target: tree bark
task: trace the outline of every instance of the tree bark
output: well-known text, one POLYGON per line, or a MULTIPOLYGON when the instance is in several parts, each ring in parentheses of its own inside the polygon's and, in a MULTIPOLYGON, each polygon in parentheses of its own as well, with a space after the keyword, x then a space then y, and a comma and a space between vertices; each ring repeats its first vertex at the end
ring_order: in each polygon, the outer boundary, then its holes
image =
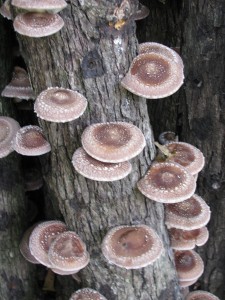
POLYGON ((82 117, 75 121, 63 124, 51 123, 39 119, 53 150, 42 159, 44 174, 49 195, 54 203, 58 204, 68 226, 76 231, 86 243, 91 257, 90 263, 80 274, 82 281, 82 285, 94 288, 103 294, 107 299, 115 300, 180 299, 176 276, 174 269, 172 252, 169 248, 167 235, 164 225, 164 219, 163 206, 143 197, 136 187, 137 181, 144 175, 154 156, 154 150, 153 139, 147 111, 146 101, 133 95, 120 87, 120 81, 127 71, 132 58, 136 55, 135 23, 129 20, 120 31, 109 25, 115 7, 120 5, 121 1, 77 1, 73 0, 61 14, 65 22, 65 27, 58 33, 49 37, 36 39, 18 36, 24 58, 28 68, 33 86, 37 94, 51 86, 57 86, 77 90, 86 96, 88 100, 88 108, 82 117), (95 182, 78 175, 74 170, 71 163, 72 154, 81 145, 80 138, 83 131, 90 123, 124 121, 132 123, 140 128, 146 137, 147 145, 143 152, 136 158, 132 160, 133 172, 125 179, 110 183, 95 182), (148 224, 156 230, 164 242, 165 251, 159 260, 151 266, 137 270, 130 271, 108 264, 101 253, 100 245, 103 238, 108 230, 112 227, 125 224, 142 224, 148 224))

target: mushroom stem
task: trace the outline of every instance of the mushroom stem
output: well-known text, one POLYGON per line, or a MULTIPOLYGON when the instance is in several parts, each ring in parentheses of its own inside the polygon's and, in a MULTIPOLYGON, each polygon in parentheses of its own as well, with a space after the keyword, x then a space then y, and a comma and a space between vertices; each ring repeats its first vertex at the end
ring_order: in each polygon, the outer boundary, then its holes
POLYGON ((169 151, 167 147, 158 143, 159 142, 154 142, 154 143, 163 154, 167 157, 172 157, 172 155, 169 151))
POLYGON ((43 286, 42 290, 48 292, 55 292, 54 284, 55 278, 55 273, 50 269, 48 269, 48 271, 45 277, 44 285, 43 286))

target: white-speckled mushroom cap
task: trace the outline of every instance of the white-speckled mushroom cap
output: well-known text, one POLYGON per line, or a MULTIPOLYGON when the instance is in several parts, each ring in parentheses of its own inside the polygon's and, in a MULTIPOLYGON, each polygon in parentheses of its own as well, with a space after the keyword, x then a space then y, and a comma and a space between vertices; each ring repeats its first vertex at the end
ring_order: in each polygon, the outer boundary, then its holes
POLYGON ((13 74, 12 79, 8 85, 4 88, 1 94, 4 97, 15 98, 22 99, 26 99, 26 100, 35 98, 33 89, 31 86, 29 78, 27 72, 23 68, 16 66, 13 71, 13 74))
POLYGON ((167 204, 165 206, 166 212, 165 217, 165 223, 168 228, 174 227, 180 229, 188 230, 192 230, 200 228, 204 226, 209 222, 211 214, 209 206, 206 203, 200 196, 195 194, 188 199, 184 201, 179 203, 167 204))
POLYGON ((12 146, 12 141, 14 138, 17 132, 20 128, 20 126, 18 122, 12 118, 4 116, 0 116, 0 158, 6 157, 9 154, 14 151, 13 147, 12 146))
POLYGON ((0 13, 1 15, 9 20, 12 20, 13 19, 10 9, 10 0, 6 0, 1 6, 0 9, 0 13))
POLYGON ((92 289, 88 288, 84 288, 82 289, 81 289, 72 294, 69 300, 108 300, 105 297, 98 292, 92 289))
POLYGON ((198 253, 197 253, 193 250, 189 250, 179 251, 175 250, 174 253, 175 262, 176 270, 177 271, 179 280, 185 280, 185 281, 189 280, 194 280, 198 278, 203 274, 204 270, 204 264, 202 259, 198 253))
POLYGON ((45 12, 56 13, 60 11, 66 7, 67 5, 67 3, 63 0, 12 0, 12 5, 18 8, 32 12, 45 12))
POLYGON ((178 63, 165 56, 158 53, 151 52, 138 55, 133 61, 128 72, 122 80, 121 84, 124 88, 137 95, 143 97, 150 99, 155 99, 167 97, 173 94, 180 88, 183 83, 184 77, 183 71, 183 67, 178 63))
POLYGON ((125 122, 111 122, 107 123, 101 123, 93 124, 87 127, 84 131, 81 137, 82 146, 87 153, 92 157, 100 161, 104 162, 113 163, 117 163, 126 161, 136 156, 142 151, 146 144, 145 138, 143 134, 139 128, 132 124, 125 122))
POLYGON ((34 105, 34 111, 36 112, 37 116, 45 120, 53 122, 68 122, 76 119, 80 117, 84 112, 87 106, 87 99, 81 94, 73 90, 56 87, 52 87, 42 92, 37 98, 34 105))
POLYGON ((166 145, 169 151, 172 155, 172 156, 167 158, 166 162, 175 162, 181 165, 187 169, 192 175, 194 175, 200 172, 204 166, 205 162, 205 159, 203 154, 199 149, 188 143, 180 142, 171 142, 166 145))
POLYGON ((51 35, 59 31, 64 26, 64 22, 62 18, 57 14, 41 13, 27 13, 23 14, 18 14, 14 20, 13 24, 15 31, 22 35, 28 36, 31 37, 43 37, 51 35))
POLYGON ((46 221, 38 224, 33 230, 30 236, 29 242, 29 246, 31 254, 42 264, 46 266, 51 268, 52 266, 48 258, 48 254, 49 248, 58 235, 66 231, 66 226, 63 222, 53 220, 55 221, 46 221))
POLYGON ((206 291, 198 290, 196 291, 191 292, 186 296, 185 300, 220 300, 219 298, 211 293, 210 293, 206 291))
POLYGON ((47 153, 51 151, 51 147, 49 143, 45 138, 43 134, 43 130, 38 126, 28 125, 29 126, 25 126, 18 130, 13 140, 13 141, 12 145, 14 150, 18 153, 28 156, 36 156, 41 155, 47 153))
POLYGON ((180 165, 176 163, 170 162, 165 162, 163 163, 153 163, 152 165, 146 174, 137 184, 138 189, 147 197, 152 200, 159 202, 166 203, 173 203, 180 202, 187 199, 193 195, 196 188, 196 183, 193 177, 185 168, 180 165))
POLYGON ((102 245, 102 250, 103 254, 110 263, 126 269, 137 269, 148 266, 157 260, 161 255, 163 251, 163 245, 158 235, 153 229, 148 226, 144 225, 135 225, 131 226, 118 226, 110 230, 106 235, 103 240, 102 245))
POLYGON ((174 228, 172 228, 167 231, 169 232, 170 244, 171 248, 177 250, 190 250, 195 248, 195 238, 190 239, 186 239, 183 237, 183 233, 184 231, 180 229, 174 228))
POLYGON ((132 166, 130 162, 126 161, 127 162, 115 163, 107 163, 99 161, 93 158, 86 153, 82 147, 79 147, 74 153, 72 159, 72 163, 76 171, 85 177, 93 180, 100 181, 113 181, 122 179, 128 175, 131 171, 132 170, 132 166))
POLYGON ((51 262, 53 268, 56 268, 65 271, 77 271, 83 268, 88 264, 90 259, 89 254, 86 249, 86 246, 79 236, 74 232, 68 231, 59 235, 50 246, 48 254, 49 261, 51 262))

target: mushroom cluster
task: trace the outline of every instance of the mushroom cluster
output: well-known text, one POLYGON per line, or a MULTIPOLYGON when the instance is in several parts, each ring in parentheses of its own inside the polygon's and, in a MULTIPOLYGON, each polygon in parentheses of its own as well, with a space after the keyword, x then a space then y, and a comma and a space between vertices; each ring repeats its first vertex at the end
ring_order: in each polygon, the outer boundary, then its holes
POLYGON ((12 5, 21 10, 26 11, 25 13, 21 13, 16 16, 13 22, 13 24, 15 31, 22 35, 38 38, 36 37, 43 37, 51 35, 59 31, 64 25, 64 21, 57 13, 66 7, 67 3, 63 0, 32 0, 34 1, 26 0, 12 0, 12 5))
POLYGON ((140 129, 130 123, 122 122, 111 122, 109 123, 99 123, 88 126, 84 131, 81 137, 82 147, 75 151, 72 158, 72 163, 76 171, 87 178, 98 181, 113 181, 121 179, 125 177, 130 173, 132 168, 131 163, 127 160, 129 160, 136 156, 142 151, 146 144, 144 136, 140 129))
POLYGON ((89 254, 86 249, 86 246, 79 236, 74 231, 68 231, 65 224, 60 221, 45 221, 32 226, 24 234, 20 244, 20 250, 25 259, 32 263, 39 263, 48 267, 55 273, 63 275, 68 275, 76 273, 83 268, 89 263, 89 254))

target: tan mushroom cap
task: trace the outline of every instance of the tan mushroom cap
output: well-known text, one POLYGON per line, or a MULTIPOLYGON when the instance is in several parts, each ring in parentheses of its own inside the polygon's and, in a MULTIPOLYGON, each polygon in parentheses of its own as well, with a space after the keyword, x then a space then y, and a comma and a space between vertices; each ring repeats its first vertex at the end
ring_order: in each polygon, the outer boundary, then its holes
POLYGON ((177 271, 179 280, 183 281, 187 281, 194 280, 198 278, 203 274, 204 268, 204 264, 202 259, 198 253, 197 254, 194 250, 176 251, 175 249, 174 253, 176 270, 177 271))
POLYGON ((150 168, 146 174, 137 184, 138 189, 147 197, 152 200, 159 202, 166 203, 173 203, 180 202, 187 199, 193 195, 196 188, 196 183, 193 177, 185 168, 180 165, 176 163, 169 163, 165 162, 163 163, 154 163, 150 168))
POLYGON ((49 248, 58 235, 66 231, 66 226, 63 222, 59 221, 46 221, 37 225, 33 230, 30 236, 29 242, 29 246, 31 254, 42 264, 46 266, 51 268, 52 266, 48 258, 48 254, 49 248))
POLYGON ((147 43, 143 43, 139 44, 139 54, 149 53, 154 52, 152 53, 157 53, 163 55, 168 58, 170 59, 182 67, 183 67, 183 61, 179 54, 177 52, 170 48, 162 44, 154 42, 145 42, 147 43))
POLYGON ((185 300, 220 300, 219 298, 211 293, 204 291, 199 290, 191 292, 186 296, 185 300))
POLYGON ((128 72, 122 80, 121 85, 128 90, 136 95, 150 99, 155 99, 167 97, 173 94, 180 88, 183 83, 184 77, 183 72, 183 68, 180 64, 173 61, 165 56, 158 53, 151 52, 138 55, 133 61, 128 72))
POLYGON ((24 233, 19 246, 20 250, 21 253, 26 260, 34 264, 40 264, 40 263, 31 253, 29 246, 29 242, 30 236, 33 230, 37 225, 37 223, 26 230, 25 233, 24 233))
POLYGON ((42 92, 37 98, 34 105, 34 109, 38 117, 48 121, 55 122, 68 122, 76 119, 80 117, 84 112, 87 106, 87 100, 84 96, 77 92, 72 90, 56 87, 52 87, 42 92))
POLYGON ((145 18, 148 16, 150 11, 148 7, 139 3, 139 7, 137 11, 133 14, 132 13, 132 17, 135 21, 144 19, 145 18))
POLYGON ((12 145, 12 141, 14 138, 17 132, 20 128, 20 126, 18 122, 12 118, 4 116, 0 116, 0 158, 6 157, 8 155, 15 150, 13 149, 12 145))
POLYGON ((88 288, 84 288, 82 289, 81 289, 72 294, 69 300, 108 300, 105 297, 98 292, 92 289, 88 288))
POLYGON ((204 226, 209 222, 211 213, 209 207, 203 199, 199 195, 194 194, 193 196, 186 200, 182 202, 173 204, 166 204, 165 209, 166 207, 166 216, 165 223, 168 228, 174 227, 180 229, 188 230, 192 230, 200 228, 204 226))
POLYGON ((132 226, 118 226, 110 230, 104 238, 102 244, 102 250, 103 254, 110 263, 126 269, 136 269, 148 266, 158 259, 162 253, 163 249, 163 245, 159 237, 153 229, 148 226, 144 225, 134 225, 132 226))
MULTIPOLYGON (((172 249, 179 250, 190 250, 195 248, 195 235, 198 235, 200 230, 198 229, 194 230, 194 234, 193 238, 184 238, 185 233, 184 230, 179 229, 175 228, 172 228, 167 231, 169 231, 170 245, 172 249)), ((188 232, 190 232, 189 230, 188 232)))
POLYGON ((188 287, 196 283, 198 279, 197 277, 197 279, 185 281, 179 281, 179 286, 182 288, 188 287))
POLYGON ((1 94, 4 97, 23 99, 34 99, 34 92, 31 86, 29 78, 27 72, 23 68, 16 66, 13 71, 13 74, 12 79, 9 84, 5 87, 1 94))
POLYGON ((125 177, 131 172, 132 168, 132 166, 130 162, 126 161, 127 162, 115 163, 107 163, 99 161, 93 158, 86 153, 82 147, 79 147, 74 153, 72 159, 72 163, 76 171, 80 174, 87 178, 98 181, 112 181, 119 180, 125 177))
POLYGON ((86 249, 86 246, 79 236, 74 232, 68 231, 59 235, 54 241, 51 245, 48 254, 49 261, 51 262, 53 268, 59 269, 63 271, 77 271, 83 268, 88 264, 90 259, 89 254, 86 249))
POLYGON ((18 14, 14 20, 13 24, 15 31, 22 35, 28 36, 31 37, 43 37, 51 35, 59 31, 64 26, 64 22, 62 18, 58 15, 57 14, 41 13, 27 13, 23 14, 18 14))
POLYGON ((10 0, 6 0, 1 6, 0 9, 0 13, 1 15, 9 20, 12 20, 13 18, 13 17, 10 10, 10 0))
POLYGON ((175 132, 169 131, 165 131, 167 132, 163 132, 159 135, 158 139, 160 143, 160 144, 165 145, 171 142, 176 142, 178 141, 178 137, 176 136, 175 132))
POLYGON ((82 145, 85 151, 92 157, 100 161, 104 162, 113 163, 117 163, 126 161, 136 156, 142 151, 146 144, 145 138, 143 134, 139 128, 132 124, 124 122, 111 122, 107 123, 101 123, 93 124, 87 127, 84 131, 81 137, 82 145))
POLYGON ((63 0, 12 0, 12 5, 18 8, 33 12, 49 12, 56 13, 62 10, 63 9, 67 6, 67 3, 63 0))
POLYGON ((184 167, 193 175, 194 175, 200 172, 204 166, 205 162, 205 159, 202 152, 197 148, 190 144, 182 142, 172 142, 166 145, 166 146, 171 154, 173 155, 166 160, 169 162, 174 162, 178 163, 184 167))

